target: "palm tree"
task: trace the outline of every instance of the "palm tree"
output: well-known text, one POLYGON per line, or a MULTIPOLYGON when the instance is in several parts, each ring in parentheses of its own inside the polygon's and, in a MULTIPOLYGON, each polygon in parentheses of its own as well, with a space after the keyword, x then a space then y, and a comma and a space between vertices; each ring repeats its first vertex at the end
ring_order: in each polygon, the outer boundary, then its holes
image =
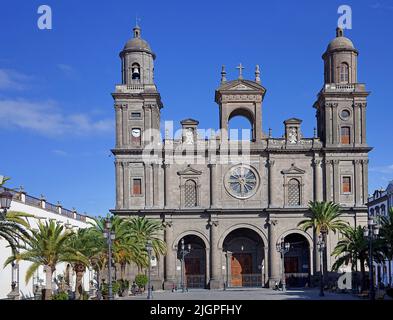
POLYGON ((148 219, 145 217, 138 217, 130 219, 130 225, 131 229, 132 237, 139 241, 144 248, 147 242, 151 241, 153 249, 155 256, 159 259, 161 255, 165 255, 167 250, 166 243, 160 238, 160 234, 163 230, 163 226, 161 222, 157 220, 148 219))
POLYGON ((56 224, 52 219, 50 222, 46 221, 44 225, 41 221, 38 224, 38 229, 31 229, 31 235, 26 239, 24 244, 18 245, 18 249, 25 250, 21 252, 16 252, 6 260, 5 265, 9 264, 14 261, 28 261, 32 263, 26 272, 25 280, 27 283, 42 264, 46 273, 46 281, 45 300, 50 300, 52 293, 52 275, 55 270, 58 263, 65 262, 77 262, 81 261, 87 263, 86 259, 83 255, 72 248, 67 246, 67 240, 73 235, 72 231, 64 230, 63 226, 56 224))
POLYGON ((25 230, 29 228, 29 225, 25 218, 33 217, 33 215, 21 212, 12 211, 8 211, 5 215, 6 216, 0 215, 0 239, 2 238, 7 241, 9 246, 14 253, 17 249, 18 243, 29 237, 29 233, 25 230))
MULTIPOLYGON (((4 211, 6 213, 0 214, 0 239, 3 239, 7 241, 9 246, 14 253, 19 241, 24 238, 29 236, 26 230, 29 226, 28 222, 26 218, 33 217, 33 215, 21 212, 13 211, 4 211)), ((3 185, 11 178, 0 176, 0 188, 4 190, 3 185)))
POLYGON ((369 250, 367 238, 363 235, 366 227, 359 226, 355 228, 353 227, 348 227, 342 231, 343 238, 340 240, 338 242, 332 253, 337 259, 333 265, 332 268, 333 271, 337 271, 342 265, 347 265, 351 263, 351 267, 352 273, 356 270, 358 260, 360 263, 360 268, 362 280, 362 290, 366 289, 366 278, 365 265, 368 261, 368 250, 369 250))
MULTIPOLYGON (((334 233, 342 231, 346 229, 350 225, 347 223, 340 219, 341 214, 339 204, 332 202, 320 202, 316 201, 314 202, 310 201, 308 207, 311 213, 310 217, 298 223, 298 227, 300 227, 304 232, 312 228, 315 235, 321 234, 324 242, 327 243, 327 237, 330 230, 334 233)), ((323 271, 325 279, 327 275, 327 250, 326 245, 323 254, 324 258, 323 271)))
POLYGON ((388 212, 387 216, 383 216, 380 221, 381 223, 381 228, 380 232, 381 236, 381 240, 383 241, 383 249, 382 249, 386 258, 389 262, 389 287, 393 286, 392 285, 392 273, 391 266, 393 258, 393 208, 390 208, 388 212))
POLYGON ((103 242, 103 237, 97 237, 96 233, 90 228, 85 229, 78 229, 67 241, 66 246, 71 248, 77 252, 84 256, 85 259, 77 261, 73 264, 73 268, 76 274, 75 293, 75 299, 83 299, 83 290, 82 279, 87 267, 93 266, 96 256, 104 249, 103 242))

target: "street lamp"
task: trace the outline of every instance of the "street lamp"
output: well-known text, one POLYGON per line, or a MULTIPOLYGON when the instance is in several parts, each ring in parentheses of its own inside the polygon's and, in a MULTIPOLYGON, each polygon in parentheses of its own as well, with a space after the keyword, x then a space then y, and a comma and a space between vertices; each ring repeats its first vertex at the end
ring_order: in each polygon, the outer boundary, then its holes
POLYGON ((369 227, 364 230, 364 235, 367 239, 368 237, 369 247, 369 267, 370 289, 370 300, 375 300, 374 275, 373 272, 373 248, 372 244, 374 240, 378 237, 379 233, 379 228, 378 223, 372 218, 374 217, 369 217, 368 222, 368 226, 369 227))
POLYGON ((153 247, 152 245, 152 241, 150 240, 148 240, 146 246, 146 248, 148 255, 149 262, 148 267, 148 292, 147 299, 151 300, 153 298, 152 294, 151 281, 151 259, 153 247))
POLYGON ((324 292, 323 269, 323 255, 326 245, 325 241, 323 240, 323 236, 321 235, 319 235, 317 245, 320 257, 320 291, 319 296, 324 296, 324 292))
POLYGON ((10 207, 13 196, 9 191, 4 190, 4 191, 0 193, 0 207, 2 210, 1 215, 3 219, 5 218, 7 211, 10 207))
POLYGON ((103 234, 106 239, 107 239, 108 249, 108 290, 109 300, 113 300, 112 283, 112 242, 115 238, 115 233, 111 231, 112 226, 109 216, 105 221, 105 226, 103 234))
POLYGON ((181 248, 180 252, 181 260, 181 285, 183 294, 185 292, 184 275, 184 260, 186 255, 190 253, 191 249, 191 244, 189 244, 187 245, 187 249, 185 248, 184 239, 184 238, 182 238, 181 243, 181 248))
POLYGON ((281 239, 278 243, 277 241, 276 248, 279 253, 280 253, 282 262, 282 291, 286 292, 286 287, 285 270, 285 266, 284 261, 285 263, 284 257, 285 259, 285 254, 289 251, 290 247, 290 243, 286 243, 282 237, 281 239))

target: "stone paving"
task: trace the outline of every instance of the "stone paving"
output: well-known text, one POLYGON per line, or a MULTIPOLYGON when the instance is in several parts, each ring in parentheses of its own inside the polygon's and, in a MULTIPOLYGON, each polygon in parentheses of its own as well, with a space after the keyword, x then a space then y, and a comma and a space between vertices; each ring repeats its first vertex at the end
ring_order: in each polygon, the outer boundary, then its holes
MULTIPOLYGON (((165 291, 153 291, 153 300, 359 300, 360 298, 349 293, 339 293, 325 292, 325 297, 319 297, 319 289, 290 289, 285 292, 262 288, 257 288, 253 289, 237 289, 217 290, 190 289, 188 292, 183 293, 180 291, 175 292, 165 291)), ((118 298, 124 300, 146 299, 147 295, 146 293, 141 295, 118 298)))

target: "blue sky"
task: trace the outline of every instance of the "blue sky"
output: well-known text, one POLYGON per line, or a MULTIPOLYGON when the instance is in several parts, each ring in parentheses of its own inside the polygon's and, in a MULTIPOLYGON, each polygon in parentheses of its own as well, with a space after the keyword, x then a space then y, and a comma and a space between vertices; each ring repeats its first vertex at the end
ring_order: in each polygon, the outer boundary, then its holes
POLYGON ((263 108, 263 125, 265 132, 271 126, 274 136, 281 136, 283 132, 282 121, 290 117, 303 118, 302 130, 306 136, 312 136, 315 120, 315 113, 312 107, 323 80, 323 65, 321 56, 330 40, 334 37, 338 18, 337 9, 342 4, 351 5, 353 13, 353 29, 345 31, 360 52, 358 73, 360 82, 365 82, 371 92, 368 105, 368 143, 375 148, 370 154, 370 190, 385 186, 393 177, 393 156, 391 125, 393 114, 391 99, 393 67, 393 0, 335 1, 195 1, 129 1, 117 0, 107 1, 47 0, 43 1, 3 0, 0 21, 0 96, 1 144, 0 173, 12 177, 9 187, 24 186, 29 193, 36 195, 44 194, 50 202, 61 201, 66 207, 90 214, 104 214, 114 206, 114 165, 110 150, 114 145, 114 112, 111 94, 115 84, 120 82, 120 62, 118 53, 131 36, 136 14, 141 18, 142 37, 148 41, 156 54, 155 78, 163 100, 162 120, 173 120, 177 123, 187 117, 198 119, 202 128, 218 128, 218 109, 214 101, 214 90, 219 85, 221 64, 226 64, 229 80, 237 77, 236 66, 241 62, 245 67, 244 76, 252 79, 255 65, 260 64, 262 81, 267 90, 263 108), (53 30, 39 30, 37 26, 37 10, 40 4, 50 5, 53 15, 53 30))

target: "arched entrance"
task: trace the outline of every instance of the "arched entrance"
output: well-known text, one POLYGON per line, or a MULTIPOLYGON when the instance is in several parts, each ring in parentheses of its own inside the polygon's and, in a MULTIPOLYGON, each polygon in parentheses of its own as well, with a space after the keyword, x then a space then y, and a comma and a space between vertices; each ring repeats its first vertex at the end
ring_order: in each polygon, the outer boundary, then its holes
POLYGON ((310 284, 311 269, 310 264, 310 249, 308 240, 302 235, 297 233, 293 233, 288 235, 284 238, 284 241, 290 243, 290 249, 285 255, 284 266, 285 264, 286 285, 289 287, 304 287, 310 284))
MULTIPOLYGON (((188 245, 191 244, 191 249, 189 253, 185 256, 184 261, 184 283, 187 288, 206 288, 206 247, 204 241, 199 237, 195 235, 187 235, 182 238, 184 241, 185 247, 187 250, 188 245)), ((178 244, 178 250, 177 257, 181 262, 181 238, 178 244)))
POLYGON ((239 228, 229 233, 224 240, 223 247, 226 257, 226 277, 225 282, 227 287, 261 287, 265 281, 264 266, 264 245, 263 241, 255 231, 245 228, 239 228))

